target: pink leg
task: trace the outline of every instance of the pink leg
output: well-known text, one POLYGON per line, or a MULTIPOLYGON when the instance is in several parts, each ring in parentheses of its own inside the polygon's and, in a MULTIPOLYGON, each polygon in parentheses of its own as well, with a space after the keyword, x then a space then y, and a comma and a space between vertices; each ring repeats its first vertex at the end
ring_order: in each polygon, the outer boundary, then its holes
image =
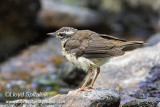
POLYGON ((91 85, 89 86, 88 87, 88 88, 92 88, 93 89, 94 84, 100 72, 100 68, 97 68, 97 72, 95 77, 91 85))
POLYGON ((80 88, 76 91, 85 91, 86 90, 85 87, 88 82, 93 74, 93 70, 91 73, 90 71, 90 74, 88 78, 84 83, 81 88, 80 88))

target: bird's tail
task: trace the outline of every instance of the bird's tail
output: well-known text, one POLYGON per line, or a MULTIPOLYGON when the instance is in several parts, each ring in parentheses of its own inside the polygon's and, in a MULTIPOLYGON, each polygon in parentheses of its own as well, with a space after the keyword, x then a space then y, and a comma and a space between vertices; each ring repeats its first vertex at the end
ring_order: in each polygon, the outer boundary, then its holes
POLYGON ((122 48, 132 45, 141 45, 146 44, 142 41, 126 41, 128 42, 123 42, 118 44, 118 47, 122 47, 122 48))

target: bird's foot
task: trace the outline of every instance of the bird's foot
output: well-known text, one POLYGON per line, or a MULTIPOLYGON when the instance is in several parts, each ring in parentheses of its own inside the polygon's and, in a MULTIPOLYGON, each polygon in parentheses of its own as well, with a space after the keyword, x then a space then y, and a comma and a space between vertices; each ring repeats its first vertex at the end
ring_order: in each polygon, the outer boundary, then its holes
POLYGON ((90 92, 91 90, 86 89, 81 87, 82 88, 77 89, 76 91, 80 92, 81 91, 86 91, 90 92))
POLYGON ((91 85, 90 85, 86 88, 91 89, 97 89, 95 88, 91 85))

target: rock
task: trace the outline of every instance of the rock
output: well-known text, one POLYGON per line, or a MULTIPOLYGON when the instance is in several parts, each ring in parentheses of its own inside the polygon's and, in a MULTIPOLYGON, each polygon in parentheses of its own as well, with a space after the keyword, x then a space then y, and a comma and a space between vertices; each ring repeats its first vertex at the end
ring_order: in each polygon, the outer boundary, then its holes
POLYGON ((122 56, 111 59, 110 62, 102 66, 100 75, 99 76, 96 81, 95 86, 97 87, 110 88, 121 89, 128 88, 133 87, 131 88, 138 86, 138 83, 142 82, 147 80, 147 77, 152 77, 153 75, 149 73, 153 67, 160 65, 160 43, 157 43, 159 44, 150 47, 146 47, 134 50, 135 51, 126 52, 126 54, 122 56))
MULTIPOLYGON (((130 107, 132 104, 132 106, 135 105, 142 106, 142 104, 145 104, 149 106, 146 107, 150 107, 148 104, 158 105, 157 104, 159 101, 160 103, 160 97, 156 96, 152 96, 148 95, 152 92, 147 92, 147 93, 143 91, 145 90, 141 89, 135 89, 137 90, 133 89, 128 89, 126 90, 127 89, 123 90, 120 94, 121 98, 121 102, 120 105, 123 106, 125 105, 125 107, 130 107)), ((158 92, 157 95, 159 94, 158 92)))
POLYGON ((134 100, 127 103, 122 106, 123 107, 157 107, 155 106, 159 103, 154 100, 156 99, 142 99, 140 100, 134 100))
POLYGON ((29 100, 25 99, 21 100, 22 99, 16 100, 13 102, 17 102, 17 106, 18 104, 22 106, 29 105, 24 102, 30 102, 32 101, 31 105, 37 106, 51 106, 55 105, 53 106, 57 107, 61 106, 66 107, 119 107, 120 101, 120 97, 117 91, 110 89, 94 89, 90 91, 92 92, 85 91, 79 92, 75 91, 71 91, 67 94, 63 94, 57 95, 53 97, 49 98, 46 98, 42 100, 29 100), (35 103, 33 102, 39 102, 39 104, 35 103), (44 102, 46 103, 43 103, 44 102), (22 104, 19 104, 20 103, 22 104))
POLYGON ((160 65, 159 67, 155 67, 148 73, 153 75, 145 80, 148 80, 145 82, 140 83, 139 86, 141 87, 137 88, 125 89, 120 92, 121 98, 121 103, 120 105, 125 107, 136 106, 136 105, 139 106, 155 107, 155 104, 156 106, 159 101, 160 103, 160 90, 159 92, 160 88, 160 65))
MULTIPOLYGON (((152 74, 152 76, 148 78, 147 78, 145 82, 140 82, 138 85, 140 86, 136 88, 130 87, 130 89, 123 89, 120 93, 122 97, 126 97, 127 96, 138 99, 146 99, 151 97, 154 98, 160 99, 160 90, 159 92, 160 88, 160 65, 159 67, 155 67, 148 73, 151 74, 152 74)), ((123 100, 122 101, 123 103, 123 100)))
MULTIPOLYGON (((79 107, 96 107, 96 106, 100 107, 104 106, 105 107, 110 107, 114 106, 115 107, 119 107, 120 101, 120 97, 117 91, 109 89, 95 89, 97 90, 93 90, 90 92, 85 91, 79 92, 77 93, 76 91, 72 91, 70 92, 66 95, 61 98, 63 101, 64 99, 66 103, 62 106, 79 107)), ((61 99, 58 97, 62 95, 58 95, 54 97, 53 96, 52 100, 57 99, 61 99)))
POLYGON ((121 95, 120 107, 121 107, 125 104, 131 101, 137 100, 136 99, 136 98, 126 95, 121 95))
POLYGON ((94 26, 100 24, 102 21, 101 15, 100 17, 99 14, 92 10, 90 10, 86 8, 85 9, 83 8, 73 6, 64 4, 49 0, 41 0, 42 7, 40 12, 39 13, 37 21, 40 25, 47 28, 52 27, 58 28, 61 27, 65 26, 82 27, 94 26))

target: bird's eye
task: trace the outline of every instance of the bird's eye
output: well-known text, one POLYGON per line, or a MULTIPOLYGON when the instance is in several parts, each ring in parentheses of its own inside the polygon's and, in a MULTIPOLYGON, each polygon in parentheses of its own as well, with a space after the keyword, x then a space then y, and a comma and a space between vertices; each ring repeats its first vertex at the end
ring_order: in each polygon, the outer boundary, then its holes
POLYGON ((64 33, 60 33, 59 36, 63 37, 65 34, 64 33))

